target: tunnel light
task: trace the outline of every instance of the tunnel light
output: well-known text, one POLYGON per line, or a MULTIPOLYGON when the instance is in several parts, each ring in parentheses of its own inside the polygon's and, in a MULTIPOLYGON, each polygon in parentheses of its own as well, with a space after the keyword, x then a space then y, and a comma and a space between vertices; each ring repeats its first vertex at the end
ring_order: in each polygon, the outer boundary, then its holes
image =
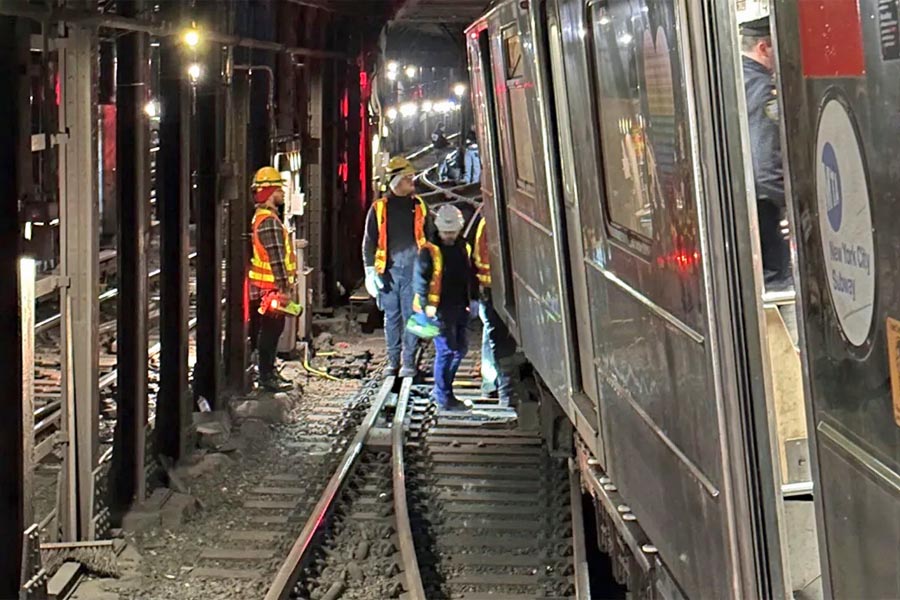
POLYGON ((623 45, 627 45, 631 43, 633 40, 633 36, 629 33, 625 33, 618 38, 619 43, 623 45))
POLYGON ((146 103, 144 107, 144 111, 147 116, 151 118, 157 118, 160 114, 160 106, 157 100, 151 100, 146 103))
POLYGON ((188 68, 188 74, 190 78, 192 83, 196 83, 200 78, 202 74, 201 66, 197 63, 191 63, 188 68))
POLYGON ((195 48, 199 45, 200 41, 200 31, 193 27, 187 30, 186 30, 182 37, 183 40, 186 45, 191 48, 195 48))
POLYGON ((418 70, 416 66, 410 65, 405 68, 405 73, 408 78, 411 79, 415 78, 418 70))
POLYGON ((409 102, 401 105, 400 110, 401 115, 405 117, 409 117, 415 115, 418 110, 418 106, 413 102, 409 102))
POLYGON ((399 64, 395 61, 389 61, 387 64, 387 70, 389 73, 392 72, 396 73, 397 72, 399 68, 399 64))
POLYGON ((434 105, 432 101, 427 100, 422 103, 422 111, 427 113, 431 113, 433 111, 434 105))
POLYGON ((466 92, 467 88, 466 84, 460 83, 456 83, 458 84, 454 85, 453 92, 456 96, 461 98, 466 92))
POLYGON ((386 115, 389 120, 392 121, 396 120, 398 113, 397 109, 392 107, 393 108, 389 108, 386 112, 386 115))
POLYGON ((610 24, 611 20, 606 14, 599 19, 599 24, 604 26, 610 24))
POLYGON ((397 72, 395 71, 388 71, 387 74, 387 78, 391 81, 395 81, 397 78, 397 72))

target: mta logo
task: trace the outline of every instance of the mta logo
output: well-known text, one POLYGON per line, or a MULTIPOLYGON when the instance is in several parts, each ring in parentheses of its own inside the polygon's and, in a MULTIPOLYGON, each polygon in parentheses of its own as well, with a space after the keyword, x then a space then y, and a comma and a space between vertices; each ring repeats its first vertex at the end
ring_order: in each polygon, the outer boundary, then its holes
POLYGON ((839 232, 842 221, 842 198, 840 173, 835 152, 831 144, 826 142, 822 152, 821 162, 824 169, 825 179, 825 196, 828 220, 831 227, 834 232, 839 232))

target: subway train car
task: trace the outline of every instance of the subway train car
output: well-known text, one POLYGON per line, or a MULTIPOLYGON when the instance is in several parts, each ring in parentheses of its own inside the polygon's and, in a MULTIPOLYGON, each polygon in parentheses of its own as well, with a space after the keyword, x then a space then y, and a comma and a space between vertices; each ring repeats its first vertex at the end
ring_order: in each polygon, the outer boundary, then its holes
POLYGON ((896 216, 900 147, 898 104, 900 65, 896 2, 846 1, 773 2, 782 128, 796 289, 767 291, 763 279, 736 3, 683 0, 507 0, 496 2, 466 31, 472 98, 483 163, 482 188, 494 273, 493 302, 575 434, 584 484, 594 493, 606 547, 638 597, 737 598, 900 598, 900 357, 900 287, 889 274, 900 258, 900 232, 896 216))

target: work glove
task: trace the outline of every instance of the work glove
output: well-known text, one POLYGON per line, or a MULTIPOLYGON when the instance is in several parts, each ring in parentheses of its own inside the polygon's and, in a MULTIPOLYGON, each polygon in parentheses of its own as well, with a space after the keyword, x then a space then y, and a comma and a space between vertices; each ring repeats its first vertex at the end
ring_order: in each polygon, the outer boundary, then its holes
POLYGON ((374 267, 365 267, 365 286, 367 291, 372 298, 377 298, 384 286, 381 276, 376 271, 374 267))
POLYGON ((469 311, 471 316, 477 316, 479 311, 479 300, 474 299, 469 302, 469 311))
POLYGON ((436 316, 437 311, 437 307, 432 305, 427 305, 425 309, 425 315, 430 319, 434 319, 436 316))
POLYGON ((779 224, 780 232, 784 239, 789 241, 791 236, 789 221, 786 219, 782 219, 779 224))

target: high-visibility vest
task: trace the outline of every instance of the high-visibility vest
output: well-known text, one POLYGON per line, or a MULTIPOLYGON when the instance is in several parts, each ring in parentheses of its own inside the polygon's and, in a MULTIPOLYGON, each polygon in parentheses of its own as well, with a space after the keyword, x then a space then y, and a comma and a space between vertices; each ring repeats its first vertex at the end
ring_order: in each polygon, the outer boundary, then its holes
MULTIPOLYGON (((443 257, 441 249, 438 245, 428 242, 427 241, 423 247, 428 250, 432 258, 432 270, 427 297, 427 305, 439 307, 441 298, 443 270, 443 257)), ((421 299, 417 293, 413 299, 413 308, 415 312, 421 312, 423 307, 421 301, 421 299)), ((471 257, 472 249, 467 242, 466 247, 467 254, 471 257)))
POLYGON ((256 209, 252 222, 252 238, 253 254, 248 277, 251 284, 260 289, 277 289, 277 285, 266 248, 262 244, 258 235, 258 229, 261 223, 267 218, 275 218, 283 229, 285 253, 284 266, 288 276, 288 285, 293 285, 296 277, 297 267, 293 245, 290 238, 289 230, 280 220, 276 212, 264 207, 256 209))
POLYGON ((477 279, 483 287, 491 287, 491 274, 489 250, 485 233, 485 221, 482 217, 476 229, 475 242, 473 252, 473 256, 477 279))
MULTIPOLYGON (((378 229, 378 242, 375 254, 374 265, 377 273, 382 274, 386 271, 387 265, 388 240, 387 217, 387 208, 388 200, 386 196, 375 201, 373 205, 378 229)), ((417 203, 415 208, 414 227, 417 248, 421 249, 426 244, 425 231, 425 220, 427 213, 427 207, 424 201, 416 196, 417 203)))

